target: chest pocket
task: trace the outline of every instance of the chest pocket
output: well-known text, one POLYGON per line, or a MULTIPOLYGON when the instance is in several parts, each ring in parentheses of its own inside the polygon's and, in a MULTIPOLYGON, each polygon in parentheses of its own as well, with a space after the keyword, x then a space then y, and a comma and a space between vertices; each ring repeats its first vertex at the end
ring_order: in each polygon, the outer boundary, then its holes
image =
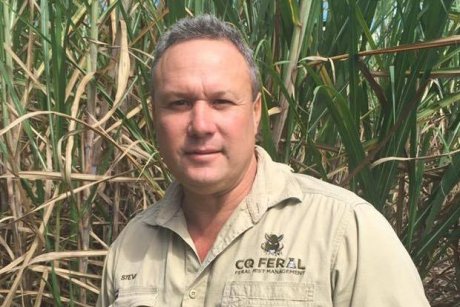
POLYGON ((157 300, 158 292, 158 288, 136 287, 132 287, 128 288, 124 288, 119 290, 118 295, 112 306, 115 307, 123 307, 154 306, 157 300))
POLYGON ((250 307, 269 306, 275 306, 279 307, 286 306, 312 306, 314 302, 314 292, 315 288, 313 284, 289 282, 266 282, 244 281, 233 281, 227 283, 225 287, 222 302, 222 307, 239 307, 246 306, 250 307))

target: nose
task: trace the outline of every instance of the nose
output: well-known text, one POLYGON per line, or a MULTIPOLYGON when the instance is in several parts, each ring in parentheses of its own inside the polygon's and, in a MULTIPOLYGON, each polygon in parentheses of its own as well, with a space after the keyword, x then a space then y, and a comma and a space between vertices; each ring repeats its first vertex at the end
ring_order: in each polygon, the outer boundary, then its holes
POLYGON ((192 136, 197 137, 201 137, 213 134, 216 128, 215 123, 213 116, 213 110, 211 106, 205 101, 196 101, 193 105, 191 113, 190 124, 189 122, 188 133, 192 136))

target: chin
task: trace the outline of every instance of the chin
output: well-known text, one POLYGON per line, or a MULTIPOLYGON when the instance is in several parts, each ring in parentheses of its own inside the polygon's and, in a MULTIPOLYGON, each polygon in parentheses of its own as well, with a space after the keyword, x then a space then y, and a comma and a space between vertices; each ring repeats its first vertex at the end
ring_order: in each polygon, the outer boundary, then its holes
POLYGON ((204 188, 218 184, 219 180, 217 178, 203 177, 194 177, 190 178, 190 177, 183 181, 183 182, 190 186, 194 186, 202 188, 204 188))
POLYGON ((207 176, 189 176, 180 180, 179 180, 185 188, 193 191, 198 194, 212 194, 218 192, 219 188, 218 188, 221 184, 221 180, 216 176, 212 176, 207 175, 207 176))

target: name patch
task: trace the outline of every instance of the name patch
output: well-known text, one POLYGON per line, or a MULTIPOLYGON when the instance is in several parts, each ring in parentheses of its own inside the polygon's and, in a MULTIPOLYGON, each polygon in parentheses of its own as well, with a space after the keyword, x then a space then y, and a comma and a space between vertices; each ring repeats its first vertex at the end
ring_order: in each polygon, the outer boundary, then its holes
POLYGON ((135 274, 126 274, 121 276, 121 280, 134 280, 136 278, 137 274, 137 273, 135 274))

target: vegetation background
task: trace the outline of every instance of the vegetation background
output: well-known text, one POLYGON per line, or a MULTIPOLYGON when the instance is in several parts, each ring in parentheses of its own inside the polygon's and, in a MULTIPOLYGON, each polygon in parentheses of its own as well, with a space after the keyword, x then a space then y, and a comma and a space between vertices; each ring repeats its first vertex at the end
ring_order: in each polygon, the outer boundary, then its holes
POLYGON ((288 163, 297 171, 315 176, 353 190, 369 201, 388 218, 418 267, 432 306, 452 306, 460 301, 459 219, 460 215, 460 35, 460 1, 456 0, 232 0, 147 1, 143 0, 0 0, 0 302, 5 306, 92 306, 97 297, 104 256, 109 245, 132 216, 161 198, 171 178, 158 155, 152 125, 149 95, 149 68, 157 39, 177 18, 209 12, 239 27, 252 47, 261 69, 264 109, 259 141, 276 160, 288 163))

